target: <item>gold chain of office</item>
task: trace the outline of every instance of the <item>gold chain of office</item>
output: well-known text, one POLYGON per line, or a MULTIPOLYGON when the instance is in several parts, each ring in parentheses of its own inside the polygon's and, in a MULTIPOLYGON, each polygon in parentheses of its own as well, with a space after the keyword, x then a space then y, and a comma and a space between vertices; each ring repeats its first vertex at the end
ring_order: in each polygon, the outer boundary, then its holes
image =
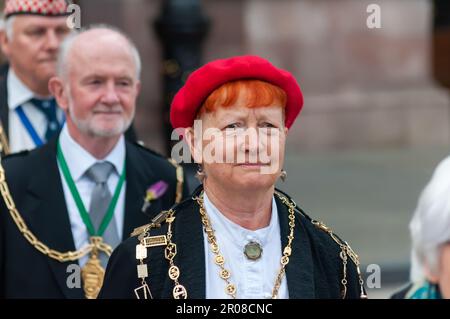
MULTIPOLYGON (((236 287, 230 280, 231 275, 230 271, 225 268, 225 259, 221 253, 212 227, 208 216, 204 207, 203 194, 193 199, 197 201, 200 208, 201 220, 204 226, 204 231, 207 235, 207 239, 210 245, 211 250, 215 256, 214 262, 220 267, 219 276, 225 281, 226 285, 225 292, 234 299, 236 298, 236 287)), ((280 288, 287 264, 289 263, 289 258, 292 252, 292 243, 294 239, 295 217, 294 211, 296 206, 294 202, 290 202, 287 198, 276 193, 282 202, 288 207, 289 215, 288 214, 290 231, 288 237, 288 241, 286 246, 283 251, 283 255, 280 260, 281 266, 276 278, 272 293, 272 299, 276 299, 280 288)))
POLYGON ((50 248, 38 239, 29 229, 22 217, 18 211, 10 193, 10 191, 6 181, 4 169, 0 162, 0 190, 6 206, 12 218, 18 229, 29 243, 36 249, 43 254, 60 262, 64 262, 75 261, 90 253, 95 249, 105 252, 109 257, 112 252, 112 247, 98 240, 92 240, 90 244, 86 245, 80 249, 76 251, 59 252, 50 248))
POLYGON ((1 123, 0 124, 0 154, 2 151, 5 155, 9 155, 10 153, 10 149, 7 136, 6 135, 5 131, 1 123))
MULTIPOLYGON (((0 190, 6 206, 12 218, 18 229, 29 243, 36 249, 43 254, 62 263, 64 262, 75 261, 92 252, 93 250, 102 251, 110 256, 112 252, 112 247, 103 242, 96 237, 91 238, 91 243, 86 245, 80 249, 75 251, 60 252, 50 248, 42 242, 31 232, 17 209, 14 201, 12 197, 8 186, 6 180, 4 169, 0 161, 0 190)), ((176 168, 177 185, 176 194, 176 202, 180 202, 182 197, 183 177, 183 172, 182 167, 177 165, 171 161, 171 162, 176 168)))

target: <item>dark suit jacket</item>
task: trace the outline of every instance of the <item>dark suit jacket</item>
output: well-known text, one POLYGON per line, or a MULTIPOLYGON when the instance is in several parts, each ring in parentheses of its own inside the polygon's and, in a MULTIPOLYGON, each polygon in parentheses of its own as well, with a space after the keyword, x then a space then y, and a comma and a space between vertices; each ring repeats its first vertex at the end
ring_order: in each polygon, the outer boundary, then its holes
MULTIPOLYGON (((9 64, 5 64, 0 66, 0 118, 1 124, 9 141, 9 111, 8 103, 7 80, 7 76, 9 69, 9 64)), ((133 126, 130 127, 125 133, 126 138, 130 141, 133 142, 137 141, 137 137, 133 126)))
MULTIPOLYGON (((339 256, 341 250, 334 240, 326 233, 312 224, 310 219, 302 212, 297 212, 292 253, 286 272, 289 295, 291 299, 330 298, 341 298, 341 284, 343 269, 342 261, 339 256)), ((190 198, 174 207, 176 220, 173 225, 173 236, 172 241, 177 244, 177 254, 174 260, 175 265, 179 267, 181 273, 179 281, 187 290, 189 298, 200 299, 205 299, 205 254, 203 240, 203 228, 197 202, 190 198)), ((137 237, 132 237, 123 242, 114 252, 108 264, 103 287, 98 298, 135 298, 134 289, 141 286, 141 282, 137 277, 135 252, 136 246, 139 242, 137 237)), ((148 248, 150 256, 146 260, 149 270, 148 284, 154 299, 161 299, 172 298, 172 290, 174 285, 167 275, 169 265, 164 256, 164 246, 148 248)), ((355 264, 348 258, 347 273, 347 298, 359 298, 361 290, 355 264)), ((279 215, 282 246, 285 247, 287 243, 287 236, 289 232, 287 207, 276 197, 276 201, 279 215)), ((164 225, 159 229, 151 230, 151 235, 166 234, 168 225, 164 225)), ((201 187, 194 192, 194 197, 201 191, 201 187)))
MULTIPOLYGON (((75 250, 69 219, 56 158, 56 137, 49 143, 38 149, 9 156, 2 161, 6 172, 6 177, 12 196, 19 211, 29 228, 36 237, 51 248, 62 252, 75 250)), ((83 289, 69 289, 65 283, 69 274, 66 271, 68 265, 75 262, 61 263, 42 254, 29 243, 19 231, 1 198, 0 203, 0 297, 11 298, 84 298, 83 289)), ((126 142, 126 177, 125 212, 123 234, 124 239, 128 238, 135 227, 148 223, 155 214, 172 206, 175 201, 176 173, 175 167, 164 158, 136 144, 126 142), (146 188, 160 180, 168 181, 169 187, 163 196, 152 203, 147 214, 141 212, 146 188)))

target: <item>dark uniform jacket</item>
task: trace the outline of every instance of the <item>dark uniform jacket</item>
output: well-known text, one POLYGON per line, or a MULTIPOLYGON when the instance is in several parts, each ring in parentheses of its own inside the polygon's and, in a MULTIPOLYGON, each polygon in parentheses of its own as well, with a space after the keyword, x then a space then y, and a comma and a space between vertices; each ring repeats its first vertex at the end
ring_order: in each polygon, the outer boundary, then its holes
MULTIPOLYGON (((75 250, 72 233, 56 157, 56 137, 47 144, 38 149, 20 153, 4 158, 2 162, 6 173, 7 182, 18 211, 33 234, 41 241, 52 249, 62 252, 75 250)), ((2 199, 0 203, 0 297, 9 298, 84 298, 83 288, 69 289, 66 282, 70 273, 66 273, 68 265, 75 262, 62 263, 44 255, 29 243, 19 231, 2 199)), ((177 180, 176 175, 176 168, 163 157, 138 145, 126 141, 126 185, 123 239, 128 238, 133 229, 150 221, 152 216, 164 209, 170 208, 175 202, 177 180), (170 185, 164 195, 153 201, 145 214, 141 212, 147 188, 160 180, 165 181, 170 185)))
MULTIPOLYGON (((295 210, 295 231, 291 257, 286 269, 287 283, 290 298, 342 298, 343 286, 341 282, 343 278, 343 262, 340 256, 341 248, 324 229, 313 224, 311 219, 305 213, 295 210)), ((177 253, 174 259, 174 263, 180 270, 179 283, 187 289, 188 298, 205 299, 205 259, 203 226, 200 217, 198 203, 190 197, 173 208, 175 220, 172 225, 173 237, 171 241, 177 245, 177 253)), ((143 284, 137 276, 136 246, 139 242, 138 237, 131 237, 120 245, 113 253, 108 264, 104 284, 99 296, 101 298, 136 298, 134 290, 143 284)), ((164 256, 164 246, 148 248, 148 258, 144 261, 148 266, 149 276, 146 281, 154 298, 172 298, 173 282, 168 276, 169 263, 164 256)), ((356 267, 354 262, 348 257, 346 276, 346 293, 345 298, 360 298, 362 290, 360 285, 356 267)), ((288 209, 275 195, 279 216, 282 247, 286 247, 289 230, 288 209)), ((150 236, 167 234, 167 224, 163 223, 160 228, 150 229, 150 236)), ((192 196, 198 196, 202 190, 200 186, 192 196)))

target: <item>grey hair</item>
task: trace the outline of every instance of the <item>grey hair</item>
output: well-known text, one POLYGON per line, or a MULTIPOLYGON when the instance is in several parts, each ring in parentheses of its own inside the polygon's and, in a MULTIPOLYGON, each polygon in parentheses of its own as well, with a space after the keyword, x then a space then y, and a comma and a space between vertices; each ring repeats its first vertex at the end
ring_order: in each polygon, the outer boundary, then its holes
POLYGON ((430 181, 423 191, 419 199, 417 207, 409 226, 412 240, 411 265, 411 280, 415 282, 426 279, 425 270, 425 266, 432 275, 439 275, 440 250, 442 245, 450 241, 450 157, 446 157, 437 167, 430 181))
POLYGON ((127 41, 135 64, 136 70, 136 78, 140 80, 142 64, 139 52, 136 46, 129 36, 119 29, 115 27, 105 24, 95 24, 77 31, 71 32, 63 41, 60 46, 58 55, 57 68, 56 72, 59 77, 64 78, 67 76, 68 63, 68 56, 75 41, 80 35, 86 32, 93 30, 108 30, 113 31, 119 34, 124 37, 127 41))
POLYGON ((2 17, 0 19, 0 30, 5 32, 6 35, 8 40, 11 40, 13 37, 13 25, 16 17, 14 16, 12 16, 8 18, 2 17))

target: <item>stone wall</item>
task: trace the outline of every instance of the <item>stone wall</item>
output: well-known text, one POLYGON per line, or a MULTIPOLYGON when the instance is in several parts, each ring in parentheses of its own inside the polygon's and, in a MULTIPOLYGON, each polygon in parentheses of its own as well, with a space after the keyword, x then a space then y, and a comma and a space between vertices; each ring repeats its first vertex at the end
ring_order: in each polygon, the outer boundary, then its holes
MULTIPOLYGON (((305 107, 300 119, 291 131, 289 141, 291 150, 390 147, 412 147, 428 145, 449 145, 450 104, 448 91, 437 86, 432 78, 431 56, 432 20, 432 2, 425 0, 276 0, 204 0, 205 13, 212 19, 212 29, 205 45, 205 61, 240 54, 256 54, 264 56, 277 65, 292 71, 299 81, 305 94, 305 107), (366 27, 367 5, 374 2, 381 6, 382 29, 370 29, 366 27)), ((137 43, 144 60, 143 93, 140 100, 136 125, 140 135, 147 144, 162 151, 164 143, 161 131, 161 79, 159 43, 151 27, 152 22, 158 14, 161 0, 80 0, 84 17, 83 24, 94 22, 107 22, 124 28, 137 43)))

